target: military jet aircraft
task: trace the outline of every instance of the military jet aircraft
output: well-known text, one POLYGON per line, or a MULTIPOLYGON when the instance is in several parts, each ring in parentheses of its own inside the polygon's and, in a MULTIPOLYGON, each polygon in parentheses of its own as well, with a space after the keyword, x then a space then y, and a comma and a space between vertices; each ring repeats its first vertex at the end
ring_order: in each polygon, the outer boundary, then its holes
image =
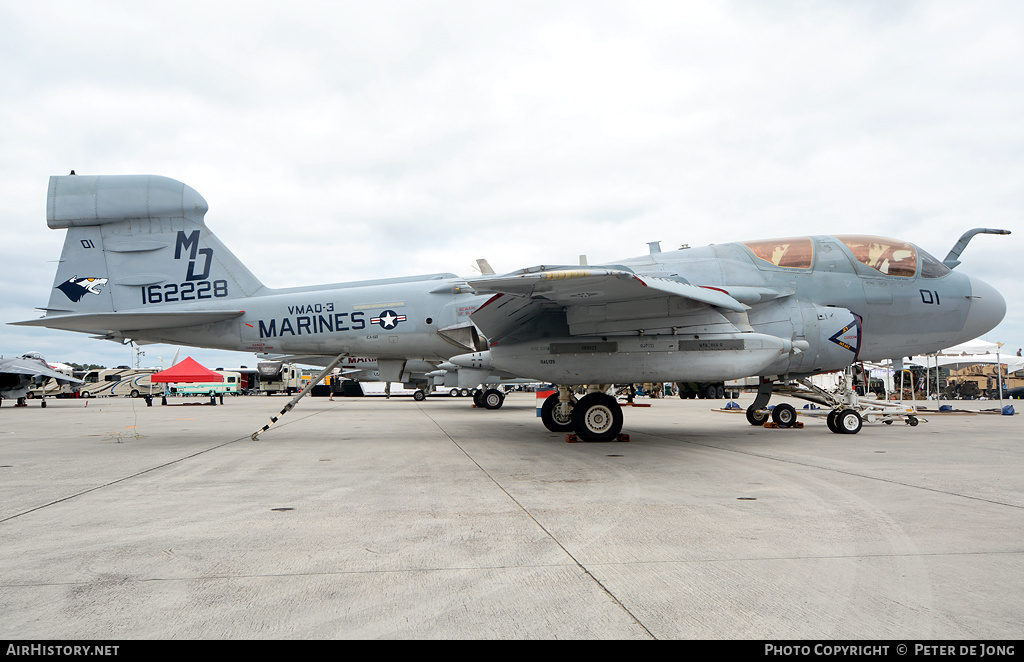
MULTIPOLYGON (((17 399, 17 406, 26 406, 25 400, 29 390, 35 387, 42 386, 51 378, 56 380, 60 383, 82 383, 82 381, 53 369, 38 352, 29 352, 17 358, 0 359, 0 399, 17 399)), ((40 406, 46 407, 45 396, 40 406)))
MULTIPOLYGON (((760 375, 762 386, 747 415, 752 424, 761 421, 775 381, 843 369, 858 359, 875 360, 927 353, 972 339, 995 327, 1005 314, 1005 301, 990 285, 953 270, 966 243, 975 232, 967 233, 942 262, 908 242, 869 236, 820 236, 731 243, 665 252, 653 241, 649 255, 602 266, 538 266, 503 275, 487 273, 469 281, 448 274, 282 289, 267 289, 205 226, 206 202, 195 190, 172 179, 148 176, 51 176, 46 218, 50 228, 68 230, 45 317, 17 323, 78 331, 117 341, 158 342, 277 354, 376 357, 382 380, 401 381, 409 359, 444 360, 478 374, 496 371, 557 384, 559 392, 545 403, 542 418, 548 429, 574 431, 584 440, 613 440, 622 429, 622 409, 606 391, 614 383, 726 380, 760 375), (589 394, 576 400, 573 386, 585 386, 589 394)), ((859 416, 841 411, 839 430, 859 431, 859 416)))

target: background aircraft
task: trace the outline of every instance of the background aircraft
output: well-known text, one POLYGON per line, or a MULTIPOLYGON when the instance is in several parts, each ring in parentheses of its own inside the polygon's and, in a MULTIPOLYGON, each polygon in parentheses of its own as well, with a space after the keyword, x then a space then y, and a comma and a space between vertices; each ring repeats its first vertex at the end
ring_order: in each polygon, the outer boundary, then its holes
POLYGON ((765 379, 747 418, 757 423, 775 380, 842 369, 858 359, 874 360, 926 353, 979 336, 997 325, 1006 311, 1002 297, 989 285, 953 270, 968 236, 942 262, 910 243, 877 237, 821 236, 725 244, 662 253, 656 242, 648 255, 607 266, 535 267, 500 276, 486 273, 469 282, 449 274, 283 289, 265 288, 205 226, 206 201, 194 190, 175 180, 154 176, 53 176, 47 199, 47 226, 68 231, 45 317, 18 323, 92 333, 113 341, 160 342, 276 354, 375 357, 383 381, 405 381, 408 360, 445 361, 478 374, 495 371, 557 384, 560 392, 545 404, 542 418, 549 429, 574 431, 585 440, 611 440, 622 430, 622 409, 606 391, 613 383, 726 380, 757 375, 765 379), (588 394, 576 401, 571 386, 586 386, 588 394))
MULTIPOLYGON (((30 389, 38 386, 42 386, 51 378, 56 380, 60 383, 82 383, 82 381, 53 369, 39 353, 29 352, 17 358, 0 359, 0 399, 18 399, 17 406, 25 406, 25 399, 30 389)), ((46 407, 45 397, 43 398, 41 406, 46 407)))

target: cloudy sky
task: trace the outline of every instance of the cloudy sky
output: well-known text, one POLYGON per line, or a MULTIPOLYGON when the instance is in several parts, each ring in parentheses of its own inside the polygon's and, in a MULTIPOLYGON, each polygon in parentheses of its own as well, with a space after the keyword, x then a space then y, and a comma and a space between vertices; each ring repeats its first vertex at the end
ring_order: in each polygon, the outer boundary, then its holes
MULTIPOLYGON (((964 254, 961 270, 993 283, 1007 298, 1008 318, 986 339, 1024 346, 1024 299, 1020 285, 1024 198, 1024 3, 942 1, 586 1, 174 2, 40 2, 0 3, 0 254, 8 283, 0 300, 0 322, 33 318, 48 299, 64 233, 45 227, 46 180, 53 174, 157 174, 179 179, 199 191, 211 205, 206 222, 267 286, 281 287, 446 271, 472 276, 476 258, 486 257, 499 272, 542 263, 575 263, 585 253, 592 264, 645 253, 650 240, 666 248, 800 234, 865 233, 909 239, 941 259, 964 230, 979 226, 1011 229, 1011 237, 977 236, 964 254)), ((53 361, 131 363, 132 349, 82 335, 0 325, 0 351, 5 357, 36 349, 53 361)), ((253 364, 252 355, 193 350, 187 352, 211 367, 253 364)), ((145 346, 144 366, 170 360, 174 347, 145 346)))

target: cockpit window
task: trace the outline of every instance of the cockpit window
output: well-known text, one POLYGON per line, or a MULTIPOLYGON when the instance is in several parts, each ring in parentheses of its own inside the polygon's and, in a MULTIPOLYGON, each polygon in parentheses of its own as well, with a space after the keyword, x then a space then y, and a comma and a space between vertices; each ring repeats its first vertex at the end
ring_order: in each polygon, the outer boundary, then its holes
POLYGON ((921 266, 921 276, 925 278, 938 278, 946 275, 951 271, 947 266, 925 251, 920 250, 921 266))
POLYGON ((914 246, 908 243, 880 237, 868 236, 839 236, 836 238, 845 243, 858 261, 872 269, 888 276, 911 277, 915 275, 917 267, 917 252, 914 246))
POLYGON ((779 267, 805 269, 811 269, 813 265, 813 244, 810 238, 806 237, 792 238, 744 242, 745 246, 753 252, 756 257, 779 267))

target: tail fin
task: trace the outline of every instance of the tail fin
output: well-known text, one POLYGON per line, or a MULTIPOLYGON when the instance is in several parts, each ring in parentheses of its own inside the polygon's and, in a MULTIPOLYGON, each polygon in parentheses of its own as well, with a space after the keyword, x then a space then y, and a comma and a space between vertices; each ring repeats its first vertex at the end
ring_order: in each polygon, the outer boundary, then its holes
POLYGON ((89 314, 135 311, 159 312, 163 304, 225 300, 251 296, 264 286, 216 237, 203 223, 209 205, 197 191, 171 178, 148 175, 108 176, 51 176, 47 199, 47 225, 52 229, 68 229, 46 315, 89 314))

